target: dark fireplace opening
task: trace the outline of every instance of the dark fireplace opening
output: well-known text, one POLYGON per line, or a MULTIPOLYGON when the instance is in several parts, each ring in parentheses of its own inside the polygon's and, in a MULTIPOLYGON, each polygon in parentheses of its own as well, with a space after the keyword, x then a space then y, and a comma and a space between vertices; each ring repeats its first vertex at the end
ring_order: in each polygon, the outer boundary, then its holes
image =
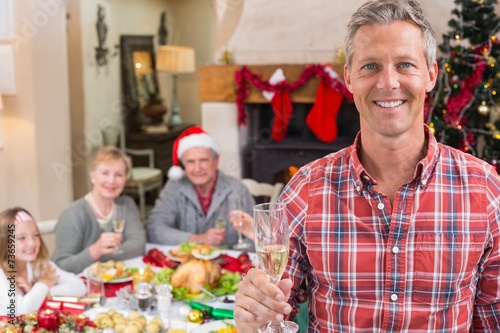
POLYGON ((271 136, 274 117, 272 108, 270 104, 245 104, 248 115, 248 136, 247 141, 241 152, 242 158, 242 174, 244 178, 252 178, 257 181, 270 183, 281 182, 286 184, 296 169, 312 161, 350 145, 359 129, 359 115, 353 102, 344 102, 337 115, 338 136, 333 142, 327 143, 319 140, 306 124, 306 117, 312 108, 312 104, 300 103, 293 103, 293 114, 290 121, 286 137, 280 142, 275 142, 271 136))

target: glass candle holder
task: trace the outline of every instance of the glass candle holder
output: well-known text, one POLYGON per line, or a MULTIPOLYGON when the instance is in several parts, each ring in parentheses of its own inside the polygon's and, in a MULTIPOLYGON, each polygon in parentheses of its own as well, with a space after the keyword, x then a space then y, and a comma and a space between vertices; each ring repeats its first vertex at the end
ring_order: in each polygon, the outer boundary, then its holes
POLYGON ((43 328, 49 331, 57 331, 59 327, 59 313, 57 310, 51 309, 43 309, 38 312, 37 319, 38 324, 39 328, 43 328))

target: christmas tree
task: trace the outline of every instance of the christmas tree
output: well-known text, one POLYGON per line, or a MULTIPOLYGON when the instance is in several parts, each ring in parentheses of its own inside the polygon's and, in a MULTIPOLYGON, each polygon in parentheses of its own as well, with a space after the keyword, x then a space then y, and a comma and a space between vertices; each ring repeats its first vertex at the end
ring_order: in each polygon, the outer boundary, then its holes
POLYGON ((439 60, 439 74, 435 89, 428 96, 426 114, 426 120, 439 141, 482 158, 495 166, 500 159, 500 40, 500 17, 496 14, 494 5, 498 0, 455 0, 456 7, 452 12, 452 18, 448 23, 451 31, 443 36, 443 42, 439 46, 442 56, 439 60))

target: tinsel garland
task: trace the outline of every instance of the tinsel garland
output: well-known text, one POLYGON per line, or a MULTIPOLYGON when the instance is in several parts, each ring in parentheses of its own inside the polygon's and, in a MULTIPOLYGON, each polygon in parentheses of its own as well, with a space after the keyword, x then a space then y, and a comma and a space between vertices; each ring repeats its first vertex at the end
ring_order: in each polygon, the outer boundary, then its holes
POLYGON ((262 91, 269 91, 277 93, 284 92, 291 92, 302 86, 313 77, 315 76, 333 88, 344 96, 344 98, 351 99, 353 98, 351 93, 347 89, 344 84, 340 79, 330 77, 330 76, 324 69, 323 65, 316 64, 306 65, 306 66, 299 79, 294 82, 283 81, 275 85, 269 84, 269 81, 262 81, 259 74, 255 73, 251 73, 249 69, 244 65, 240 70, 235 72, 235 79, 237 87, 236 96, 236 100, 238 111, 238 125, 246 125, 247 116, 244 107, 244 102, 249 94, 249 82, 258 89, 262 91))
MULTIPOLYGON (((460 85, 460 92, 453 95, 446 102, 446 107, 447 111, 443 119, 449 124, 455 128, 460 128, 464 131, 463 126, 467 126, 467 118, 464 118, 464 113, 475 96, 475 89, 477 85, 483 81, 483 75, 487 66, 485 62, 481 61, 482 62, 476 63, 473 71, 470 76, 463 79, 460 85)), ((467 131, 465 131, 463 140, 459 144, 459 149, 465 151, 471 148, 471 145, 475 145, 475 138, 473 134, 467 131)), ((479 56, 475 59, 481 59, 480 54, 481 50, 483 50, 488 46, 484 45, 476 49, 475 54, 479 56)))
POLYGON ((461 92, 456 94, 448 99, 447 104, 447 112, 445 116, 445 119, 448 123, 456 125, 466 125, 462 123, 462 110, 470 101, 474 97, 475 86, 481 82, 484 72, 486 68, 486 63, 481 64, 476 66, 476 67, 472 74, 468 77, 463 79, 460 88, 461 92))

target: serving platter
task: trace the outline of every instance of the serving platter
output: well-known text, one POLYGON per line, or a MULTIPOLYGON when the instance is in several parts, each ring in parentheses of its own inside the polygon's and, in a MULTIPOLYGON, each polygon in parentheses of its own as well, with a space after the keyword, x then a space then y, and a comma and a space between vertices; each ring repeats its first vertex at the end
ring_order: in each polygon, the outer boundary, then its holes
POLYGON ((131 276, 126 277, 122 278, 116 278, 108 280, 98 277, 95 276, 92 272, 90 267, 88 267, 81 273, 86 277, 87 277, 93 281, 102 283, 106 283, 115 284, 120 283, 129 282, 133 280, 133 277, 131 276))
POLYGON ((198 252, 194 252, 194 251, 191 253, 195 258, 200 259, 208 260, 212 260, 220 256, 223 252, 220 250, 214 250, 209 254, 207 254, 205 255, 198 252))

